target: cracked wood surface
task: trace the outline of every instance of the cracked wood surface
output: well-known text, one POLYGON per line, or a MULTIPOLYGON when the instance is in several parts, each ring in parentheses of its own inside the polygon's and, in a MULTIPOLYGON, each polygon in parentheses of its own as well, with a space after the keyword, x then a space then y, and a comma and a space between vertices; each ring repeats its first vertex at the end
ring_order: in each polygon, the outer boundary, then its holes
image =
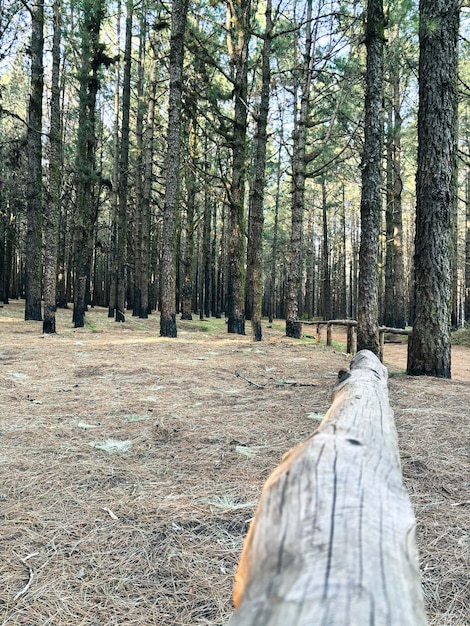
POLYGON ((268 479, 263 489, 256 514, 246 538, 235 580, 234 601, 237 610, 229 621, 229 626, 417 626, 426 624, 415 540, 415 521, 409 498, 402 481, 395 423, 388 399, 387 370, 372 352, 363 349, 351 360, 350 375, 335 386, 332 405, 318 429, 306 440, 289 452, 268 479))

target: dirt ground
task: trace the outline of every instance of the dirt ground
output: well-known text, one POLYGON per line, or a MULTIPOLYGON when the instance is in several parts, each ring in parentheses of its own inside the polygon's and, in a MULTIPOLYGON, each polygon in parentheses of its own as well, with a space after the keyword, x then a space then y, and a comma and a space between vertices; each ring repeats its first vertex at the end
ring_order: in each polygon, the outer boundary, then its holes
MULTIPOLYGON (((71 311, 58 311, 58 334, 44 337, 39 322, 23 322, 23 303, 15 302, 0 308, 0 625, 108 626, 135 625, 182 626, 226 624, 232 612, 231 596, 232 580, 242 542, 264 481, 285 452, 312 432, 327 409, 338 370, 348 366, 348 358, 337 343, 334 349, 306 340, 296 341, 285 338, 282 322, 264 330, 264 342, 253 345, 248 337, 228 335, 223 320, 178 322, 178 339, 160 339, 158 315, 145 321, 129 317, 123 325, 112 322, 103 308, 89 311, 85 329, 72 329, 71 311)), ((416 513, 423 585, 431 626, 462 626, 470 624, 470 468, 469 457, 470 347, 453 347, 453 381, 405 377, 406 345, 386 344, 384 360, 389 369, 389 389, 399 434, 403 473, 416 513)))

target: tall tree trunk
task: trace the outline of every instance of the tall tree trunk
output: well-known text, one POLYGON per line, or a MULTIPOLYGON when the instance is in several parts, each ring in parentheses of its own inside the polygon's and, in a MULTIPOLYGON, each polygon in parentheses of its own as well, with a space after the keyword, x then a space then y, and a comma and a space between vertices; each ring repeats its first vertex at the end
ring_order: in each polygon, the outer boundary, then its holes
POLYGON ((217 317, 218 313, 217 300, 217 241, 218 233, 217 210, 217 202, 214 201, 212 211, 212 232, 210 265, 211 285, 210 308, 213 316, 217 317))
POLYGON ((28 114, 27 141, 28 175, 27 180, 27 211, 25 280, 26 280, 25 320, 42 321, 41 307, 42 241, 42 223, 43 195, 42 172, 42 109, 43 91, 44 3, 40 0, 34 0, 30 8, 32 29, 30 50, 31 58, 31 71, 30 92, 28 114))
POLYGON ((466 178, 466 203, 465 201, 466 214, 465 249, 465 319, 466 323, 470 323, 470 167, 467 165, 466 178))
POLYGON ((155 102, 157 83, 157 63, 156 52, 157 54, 156 42, 152 39, 152 56, 149 80, 149 86, 147 108, 147 114, 144 143, 144 165, 142 199, 141 220, 140 259, 141 257, 139 282, 140 286, 140 307, 139 318, 147 319, 151 309, 149 293, 150 263, 150 231, 151 223, 150 208, 152 192, 153 166, 154 142, 155 102))
MULTIPOLYGON (((292 195, 290 251, 287 287, 286 336, 296 338, 301 338, 301 324, 299 320, 299 294, 302 277, 302 238, 306 169, 305 155, 306 149, 307 126, 309 111, 312 68, 312 0, 307 0, 306 37, 303 61, 300 69, 301 77, 300 91, 301 90, 300 110, 294 117, 293 149, 292 164, 292 195)), ((297 97, 297 88, 293 98, 297 97)))
POLYGON ((346 209, 345 186, 343 182, 342 187, 341 220, 341 239, 339 263, 339 278, 340 288, 339 307, 340 311, 339 316, 345 318, 347 317, 347 275, 346 244, 346 209))
POLYGON ((393 215, 394 229, 393 233, 394 239, 393 273, 394 283, 394 300, 395 304, 394 313, 394 322, 397 328, 405 328, 406 324, 405 296, 404 275, 403 250, 402 195, 403 186, 401 168, 401 138, 402 132, 401 99, 400 79, 398 70, 393 71, 393 102, 394 122, 393 145, 393 215))
POLYGON ((53 19, 52 72, 50 106, 49 161, 49 195, 47 204, 44 208, 44 308, 43 332, 49 334, 56 332, 56 320, 55 316, 56 304, 58 233, 60 210, 61 182, 61 121, 60 98, 60 54, 61 32, 61 11, 60 0, 55 0, 53 7, 53 19))
POLYGON ((394 241, 394 165, 393 161, 394 153, 394 142, 393 137, 394 133, 393 106, 392 98, 390 96, 387 100, 387 127, 386 150, 386 199, 385 222, 385 285, 382 317, 384 325, 393 327, 395 324, 394 279, 394 256, 395 252, 394 241))
POLYGON ((456 0, 420 0, 420 29, 418 140, 418 165, 416 181, 417 204, 414 264, 415 270, 415 309, 413 331, 408 349, 407 373, 413 375, 426 375, 451 378, 450 308, 451 301, 451 217, 455 193, 456 165, 457 77, 457 49, 460 2, 456 0))
POLYGON ((133 316, 140 317, 141 307, 141 302, 142 246, 143 210, 144 160, 144 117, 145 113, 144 96, 144 70, 145 54, 147 34, 148 27, 146 19, 146 2, 142 8, 139 29, 139 44, 137 78, 137 108, 135 128, 136 140, 136 152, 137 150, 135 169, 136 173, 135 180, 135 211, 134 236, 134 244, 132 247, 134 263, 134 294, 132 304, 133 312, 133 316))
POLYGON ((328 230, 327 207, 327 202, 326 183, 323 179, 321 184, 322 190, 322 224, 323 228, 322 251, 322 315, 325 320, 331 319, 331 291, 330 268, 328 230))
POLYGON ((96 167, 96 100, 99 87, 98 71, 103 59, 103 47, 99 40, 99 35, 104 14, 104 0, 96 0, 93 4, 85 5, 81 30, 81 66, 79 72, 79 129, 77 147, 76 209, 74 235, 75 270, 73 323, 76 328, 84 326, 87 303, 87 289, 90 273, 93 245, 93 232, 97 217, 97 188, 98 173, 96 167))
POLYGON ((260 102, 255 140, 254 171, 254 177, 250 195, 250 217, 251 221, 250 238, 248 245, 248 272, 251 277, 252 292, 251 297, 251 336, 253 341, 262 341, 261 315, 262 295, 262 237, 264 221, 264 195, 267 140, 267 128, 269 109, 271 74, 270 66, 271 58, 272 23, 272 0, 267 0, 265 13, 266 23, 263 40, 262 59, 262 78, 260 102))
POLYGON ((308 319, 311 319, 314 315, 315 289, 315 268, 316 258, 315 241, 314 237, 315 233, 315 207, 312 199, 308 212, 307 232, 306 243, 306 269, 305 300, 305 313, 308 319))
POLYGON ((163 230, 161 274, 161 308, 160 335, 164 337, 177 337, 176 317, 174 244, 175 228, 175 216, 177 204, 181 138, 180 139, 183 83, 184 37, 189 0, 172 0, 172 6, 170 56, 170 83, 167 140, 166 171, 163 230))
MULTIPOLYGON (((119 133, 120 117, 121 113, 120 109, 121 63, 119 54, 119 58, 115 65, 114 72, 114 110, 113 133, 113 162, 112 183, 113 187, 111 197, 110 242, 110 249, 111 253, 108 260, 109 266, 109 296, 108 317, 112 318, 115 317, 117 304, 116 302, 117 292, 117 227, 118 217, 119 191, 119 172, 120 138, 119 133)), ((121 36, 121 0, 118 0, 117 4, 116 35, 118 49, 120 52, 121 36)))
MULTIPOLYGON (((459 315, 459 240, 458 236, 459 226, 458 197, 458 193, 456 189, 453 198, 453 203, 451 217, 451 270, 452 274, 451 287, 451 327, 456 330, 460 324, 459 315)), ((454 185, 457 184, 455 180, 454 185)))
POLYGON ((357 350, 368 349, 380 356, 380 347, 378 329, 378 287, 377 272, 381 209, 381 163, 383 139, 383 117, 382 113, 383 85, 384 12, 382 0, 368 0, 366 34, 367 61, 366 74, 365 121, 364 143, 362 161, 361 220, 361 239, 359 256, 357 350))
POLYGON ((210 271, 211 251, 211 220, 212 216, 211 209, 211 200, 206 187, 204 202, 203 236, 202 249, 202 255, 203 287, 203 308, 205 318, 210 317, 210 279, 211 275, 210 271))
POLYGON ((273 237, 271 257, 269 296, 269 323, 272 323, 274 318, 276 317, 276 307, 277 303, 276 298, 276 289, 277 281, 276 281, 278 257, 279 217, 281 186, 282 149, 282 124, 281 126, 281 138, 276 170, 276 186, 274 223, 273 228, 273 237))
POLYGON ((232 149, 232 177, 228 195, 230 209, 229 218, 228 246, 227 327, 229 333, 245 334, 244 295, 245 206, 246 150, 247 122, 248 73, 248 50, 250 34, 250 20, 251 0, 234 0, 227 5, 227 42, 229 54, 233 68, 233 87, 234 111, 232 149))
MULTIPOLYGON (((194 247, 195 249, 194 236, 196 227, 195 221, 196 182, 193 168, 189 167, 186 171, 186 193, 187 197, 186 202, 185 248, 183 260, 183 282, 181 292, 181 320, 192 320, 193 286, 194 262, 194 247)), ((189 142, 189 151, 193 162, 196 157, 196 142, 195 125, 191 123, 188 130, 189 142)))
POLYGON ((128 176, 129 164, 130 109, 132 50, 133 0, 128 0, 126 8, 126 24, 123 78, 121 135, 119 168, 118 203, 117 226, 117 240, 116 244, 117 252, 116 283, 116 301, 115 322, 125 322, 126 290, 127 238, 128 238, 127 219, 128 176))

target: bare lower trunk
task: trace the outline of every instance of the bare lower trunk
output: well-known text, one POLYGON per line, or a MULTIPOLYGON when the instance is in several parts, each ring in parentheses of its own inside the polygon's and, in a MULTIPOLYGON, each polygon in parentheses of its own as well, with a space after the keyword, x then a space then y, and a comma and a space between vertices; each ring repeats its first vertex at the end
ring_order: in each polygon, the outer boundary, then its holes
MULTIPOLYGON (((312 0, 308 0, 307 5, 305 51, 299 71, 301 76, 300 85, 296 85, 295 92, 300 86, 300 110, 294 112, 293 155, 292 160, 292 194, 291 217, 291 230, 286 301, 286 336, 300 339, 302 332, 302 326, 300 321, 299 300, 299 294, 301 290, 303 257, 302 252, 302 238, 306 169, 306 162, 305 158, 306 150, 307 124, 309 115, 312 68, 312 0)), ((296 56, 298 48, 296 43, 296 56)))
POLYGON ((189 0, 172 0, 172 23, 170 53, 170 75, 169 114, 167 136, 166 176, 163 227, 161 270, 161 307, 160 336, 173 338, 177 336, 176 317, 174 240, 175 236, 175 218, 178 195, 178 185, 181 142, 180 138, 183 83, 184 37, 189 0))
POLYGON ((270 66, 272 19, 271 15, 272 5, 271 0, 267 0, 266 7, 266 28, 264 36, 262 55, 262 80, 260 106, 255 144, 254 173, 253 185, 250 196, 251 236, 249 243, 248 266, 250 270, 252 281, 251 322, 251 335, 253 341, 262 341, 261 317, 262 281, 262 237, 264 221, 264 195, 267 137, 267 125, 268 119, 271 75, 270 66))
POLYGON ((88 295, 88 286, 93 248, 93 232, 98 212, 96 183, 98 176, 96 169, 96 100, 99 87, 98 70, 102 61, 102 49, 99 38, 104 9, 102 4, 91 10, 89 6, 84 12, 81 34, 81 57, 79 99, 79 128, 76 165, 76 208, 74 230, 75 276, 74 291, 74 305, 73 320, 75 328, 84 326, 88 295))
POLYGON ((49 196, 47 205, 44 209, 44 309, 43 332, 49 334, 56 332, 56 319, 55 315, 56 307, 57 260, 58 252, 58 234, 60 211, 61 181, 61 123, 60 100, 60 65, 61 15, 59 0, 54 1, 54 26, 52 56, 52 72, 50 110, 51 118, 49 140, 50 144, 49 163, 49 196))
POLYGON ((116 301, 115 322, 125 322, 126 289, 127 241, 128 237, 127 218, 128 177, 129 163, 130 106, 132 44, 133 1, 130 0, 127 5, 124 63, 122 101, 122 114, 119 171, 118 200, 117 227, 117 240, 116 244, 117 254, 116 281, 116 301))
POLYGON ((466 225, 465 248, 465 320, 468 324, 470 321, 470 168, 467 168, 466 177, 466 225))
POLYGON ((44 4, 38 0, 34 0, 31 7, 31 21, 32 31, 30 51, 31 55, 31 82, 28 114, 27 143, 28 172, 27 185, 27 211, 25 279, 26 283, 25 320, 42 321, 41 304, 41 285, 42 263, 41 253, 42 241, 42 205, 43 201, 42 190, 42 109, 43 87, 44 10, 44 4))
POLYGON ((362 161, 361 220, 361 237, 359 257, 358 301, 357 322, 357 350, 367 349, 380 356, 380 346, 378 328, 378 284, 377 275, 381 206, 381 166, 383 135, 382 101, 383 97, 383 65, 384 25, 383 0, 368 0, 366 39, 367 54, 364 143, 362 161))
POLYGON ((229 52, 233 66, 234 117, 233 124, 232 155, 232 176, 229 194, 229 203, 230 209, 229 220, 228 241, 227 328, 229 333, 245 334, 244 290, 245 284, 244 266, 245 254, 245 205, 246 151, 248 79, 248 49, 250 33, 250 16, 251 0, 237 0, 229 5, 227 15, 227 40, 229 52))
POLYGON ((416 181, 417 206, 414 265, 415 269, 415 311, 412 336, 409 343, 407 373, 414 375, 426 375, 451 378, 450 316, 451 312, 451 217, 455 194, 457 97, 457 47, 459 20, 459 0, 450 0, 442 7, 432 0, 420 0, 419 110, 418 115, 418 165, 416 181))

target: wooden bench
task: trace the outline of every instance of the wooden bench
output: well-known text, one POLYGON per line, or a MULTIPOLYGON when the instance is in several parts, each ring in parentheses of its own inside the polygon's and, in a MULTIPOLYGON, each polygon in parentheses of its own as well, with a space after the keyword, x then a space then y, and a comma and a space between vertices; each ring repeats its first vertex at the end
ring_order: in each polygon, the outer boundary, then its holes
POLYGON ((402 481, 396 431, 388 397, 386 369, 370 351, 361 351, 351 360, 350 372, 340 372, 331 407, 319 427, 310 437, 287 454, 268 479, 262 492, 256 513, 245 541, 234 584, 234 603, 237 608, 228 626, 420 626, 426 624, 415 540, 415 521, 409 498, 402 481))

